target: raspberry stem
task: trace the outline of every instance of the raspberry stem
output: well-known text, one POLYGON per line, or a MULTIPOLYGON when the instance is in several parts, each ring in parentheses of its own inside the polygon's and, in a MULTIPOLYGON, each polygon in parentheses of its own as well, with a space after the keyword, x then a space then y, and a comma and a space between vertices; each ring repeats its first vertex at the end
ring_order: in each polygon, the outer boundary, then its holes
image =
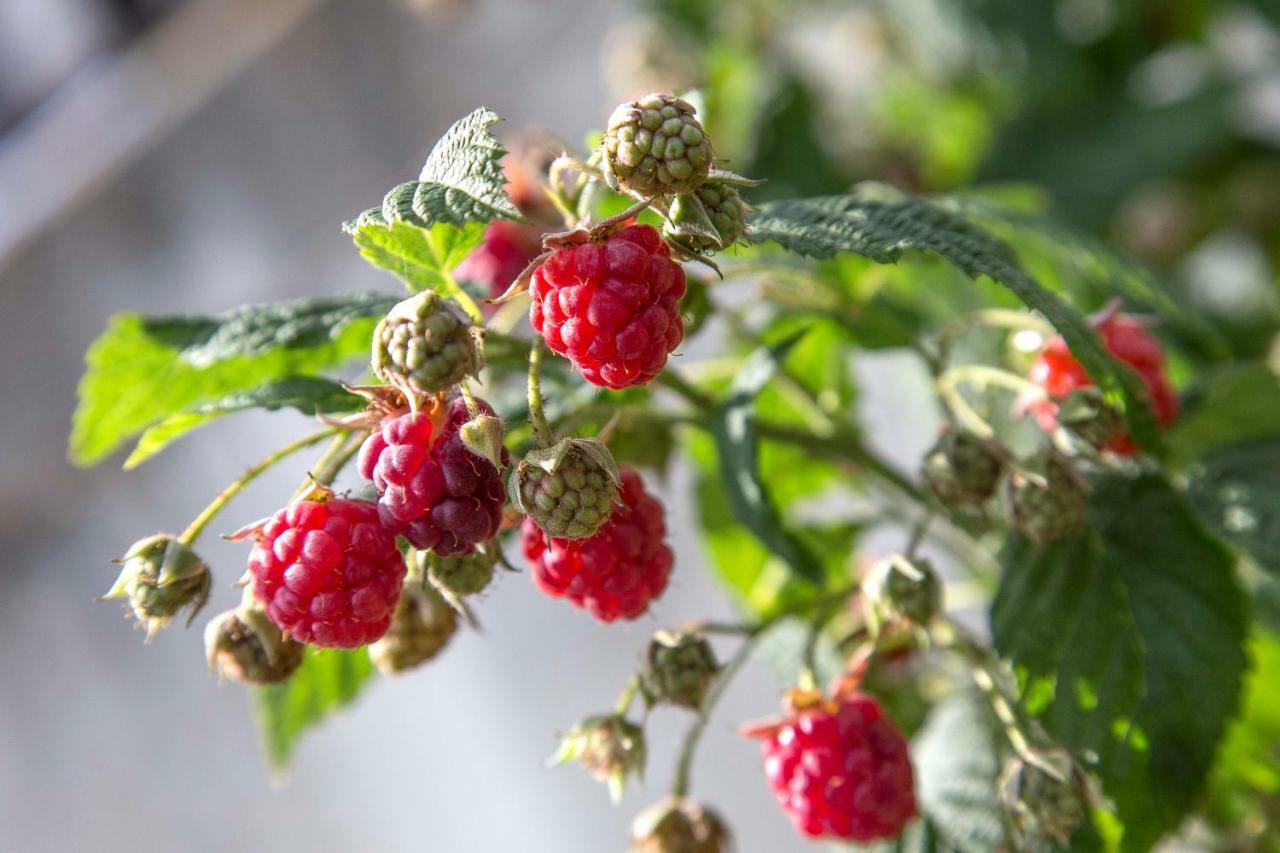
POLYGON ((347 432, 343 431, 338 434, 295 491, 290 500, 290 504, 317 486, 329 487, 342 469, 358 451, 366 436, 364 431, 347 432))
POLYGON ((540 384, 541 352, 540 338, 535 336, 529 350, 528 363, 528 407, 531 424, 540 445, 549 447, 553 442, 553 437, 544 412, 540 384))
POLYGON ((239 478, 223 489, 217 496, 187 527, 178 537, 178 541, 187 546, 193 545, 208 524, 235 496, 260 475, 287 457, 341 431, 330 428, 307 435, 283 446, 250 468, 239 478))
POLYGON ((687 732, 679 751, 675 775, 672 787, 672 794, 677 797, 685 797, 689 793, 693 760, 714 708, 732 680, 750 656, 760 635, 756 634, 746 639, 728 662, 709 690, 697 717, 687 732))
POLYGON ((947 369, 936 378, 935 385, 939 396, 950 411, 963 426, 981 438, 989 439, 995 436, 993 428, 964 397, 958 388, 965 383, 981 387, 998 386, 1043 399, 1047 395, 1042 387, 1022 377, 1002 369, 984 365, 970 364, 947 369))

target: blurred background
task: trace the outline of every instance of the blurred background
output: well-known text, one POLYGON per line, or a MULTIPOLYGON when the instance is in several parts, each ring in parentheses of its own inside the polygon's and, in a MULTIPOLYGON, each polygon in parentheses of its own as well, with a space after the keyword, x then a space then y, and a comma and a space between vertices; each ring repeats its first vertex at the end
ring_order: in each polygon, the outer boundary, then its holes
MULTIPOLYGON (((653 628, 703 616, 730 617, 731 607, 701 566, 700 546, 688 525, 690 473, 677 464, 662 483, 679 560, 673 586, 647 619, 607 629, 532 591, 525 577, 505 576, 482 604, 484 632, 464 634, 438 662, 394 685, 383 681, 302 745, 287 785, 269 784, 244 693, 205 674, 199 631, 167 630, 146 648, 115 605, 93 603, 114 577, 108 560, 146 532, 180 529, 229 478, 304 426, 297 415, 225 418, 127 476, 116 464, 78 471, 65 462, 65 442, 84 350, 115 311, 218 313, 240 303, 399 285, 361 263, 337 225, 416 172, 429 145, 451 122, 481 103, 501 113, 508 138, 535 124, 576 145, 622 98, 652 89, 704 88, 708 128, 736 171, 769 180, 757 198, 838 192, 856 180, 879 179, 917 192, 1010 182, 1041 187, 1057 218, 1152 266, 1187 299, 1232 327, 1241 350, 1275 316, 1280 230, 1280 4, 1186 0, 865 0, 750 0, 721 4, 699 0, 0 0, 0 353, 9 368, 0 372, 0 572, 0 850, 591 851, 622 848, 631 815, 666 788, 683 717, 671 711, 654 715, 649 783, 611 810, 603 790, 578 769, 546 770, 556 735, 584 713, 608 708, 653 628)), ((745 853, 806 850, 775 805, 758 770, 758 750, 732 733, 734 722, 774 712, 779 686, 759 664, 734 683, 697 765, 694 793, 726 814, 745 853)), ((890 350, 857 355, 860 407, 872 441, 909 467, 932 438, 930 405, 913 362, 890 350)), ((254 520, 297 482, 303 460, 259 481, 232 508, 227 527, 254 520)), ((232 604, 244 547, 213 541, 202 549, 219 574, 212 612, 232 604)))

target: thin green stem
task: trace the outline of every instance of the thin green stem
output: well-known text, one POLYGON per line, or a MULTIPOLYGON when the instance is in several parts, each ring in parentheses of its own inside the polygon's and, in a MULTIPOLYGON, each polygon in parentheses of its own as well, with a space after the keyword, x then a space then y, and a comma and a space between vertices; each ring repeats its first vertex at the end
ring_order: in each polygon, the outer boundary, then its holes
POLYGON ((447 292, 461 307, 474 323, 483 327, 485 317, 473 298, 457 281, 448 270, 441 269, 440 273, 444 281, 447 292))
POLYGON ((329 428, 302 437, 283 446, 250 468, 239 478, 223 489, 217 496, 187 527, 178 537, 179 541, 188 546, 193 545, 205 528, 237 494, 256 478, 287 457, 305 448, 313 445, 338 432, 336 428, 329 428))
POLYGON ((358 432, 353 434, 340 430, 334 440, 308 472, 306 477, 295 490, 289 502, 297 500, 317 486, 329 486, 343 467, 358 450, 366 434, 358 432))
POLYGON ((528 406, 530 421, 540 445, 549 446, 553 443, 553 436, 544 412, 540 382, 541 358, 541 338, 535 335, 530 347, 528 359, 528 406))
POLYGON ((619 697, 615 705, 614 712, 619 716, 624 716, 628 713, 635 698, 639 691, 639 677, 633 676, 628 682, 619 697))
POLYGON ((1042 387, 1022 377, 1003 369, 982 365, 963 365, 947 369, 938 376, 935 383, 939 396, 961 424, 980 437, 987 438, 994 436, 994 431, 988 422, 967 401, 960 390, 960 384, 971 384, 981 387, 998 386, 1025 394, 1043 397, 1047 395, 1042 387))
POLYGON ((693 760, 714 708, 733 679, 749 657, 759 635, 752 635, 745 640, 721 672, 706 696, 698 716, 687 732, 680 749, 671 793, 677 797, 687 796, 689 792, 693 760))

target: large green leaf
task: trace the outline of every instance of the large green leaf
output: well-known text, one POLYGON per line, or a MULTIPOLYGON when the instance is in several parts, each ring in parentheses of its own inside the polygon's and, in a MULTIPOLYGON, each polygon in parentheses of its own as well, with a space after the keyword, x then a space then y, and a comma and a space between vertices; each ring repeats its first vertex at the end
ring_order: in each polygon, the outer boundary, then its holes
POLYGON ((1234 545, 1245 550, 1267 571, 1280 579, 1280 437, 1267 441, 1253 442, 1219 448, 1201 459, 1192 469, 1188 490, 1193 505, 1209 526, 1234 545))
POLYGON ((254 689, 254 699, 265 752, 269 765, 276 770, 283 770, 287 765, 303 733, 354 700, 374 671, 368 655, 363 649, 349 650, 323 649, 308 647, 303 665, 283 684, 254 689))
POLYGON ((507 152, 487 130, 500 117, 482 106, 451 126, 432 149, 417 180, 400 184, 387 193, 381 205, 344 224, 344 230, 351 234, 362 256, 373 265, 393 272, 415 293, 430 289, 454 299, 477 321, 483 320, 475 304, 449 273, 481 242, 485 225, 495 219, 521 220, 521 215, 507 194, 501 160, 507 152))
POLYGON ((457 225, 501 219, 521 220, 519 212, 505 191, 505 179, 501 161, 507 152, 487 130, 501 118, 483 106, 453 124, 432 149, 420 173, 413 199, 413 211, 429 223, 446 223, 457 225))
POLYGON ((354 359, 367 357, 373 325, 396 301, 377 294, 357 294, 245 307, 219 317, 172 317, 146 318, 133 313, 113 316, 106 331, 90 348, 86 356, 87 370, 79 385, 79 401, 74 417, 69 454, 74 463, 86 465, 98 462, 134 435, 176 413, 292 375, 313 374, 354 359))
POLYGON ((1246 687, 1242 713, 1225 738, 1209 783, 1207 812, 1213 822, 1235 829, 1244 826, 1265 827, 1262 838, 1253 849, 1264 851, 1280 850, 1280 826, 1274 819, 1274 803, 1280 800, 1280 637, 1259 632, 1249 644, 1253 666, 1246 687))
POLYGON ((1280 437, 1280 377, 1274 368, 1262 361, 1234 365, 1202 374, 1196 387, 1188 396, 1186 410, 1171 428, 1169 434, 1172 462, 1176 464, 1188 463, 1217 447, 1260 439, 1280 437))
POLYGON ((170 444, 192 430, 224 415, 257 408, 273 411, 285 408, 292 408, 309 415, 359 410, 364 404, 363 398, 347 390, 341 383, 327 378, 310 376, 291 376, 245 391, 230 394, 220 399, 198 405, 186 411, 171 415, 142 433, 124 465, 125 470, 132 469, 161 452, 170 444))
POLYGON ((1008 289, 1031 309, 1039 311, 1054 325, 1083 366, 1112 399, 1123 400, 1126 419, 1133 437, 1143 447, 1158 453, 1164 444, 1139 376, 1110 357, 1088 320, 1060 296, 1040 284, 1023 270, 1010 246, 953 210, 879 186, 865 185, 846 195, 779 201, 765 204, 753 217, 748 236, 754 242, 773 241, 793 252, 814 258, 829 258, 849 251, 882 263, 895 263, 906 249, 935 253, 971 277, 986 276, 1008 289))
POLYGON ((1149 474, 1130 479, 1111 474, 1094 482, 1090 505, 1092 531, 1080 538, 1039 547, 1012 537, 1001 555, 1004 576, 992 612, 993 637, 999 652, 1012 660, 1023 683, 1027 709, 1040 715, 1050 734, 1078 755, 1097 755, 1096 770, 1124 828, 1123 849, 1147 851, 1163 833, 1177 826, 1199 795, 1225 727, 1237 710, 1244 667, 1245 601, 1234 575, 1234 561, 1224 547, 1203 531, 1185 501, 1160 477, 1149 474))
POLYGON ((786 529, 771 499, 769 488, 760 475, 758 460, 758 438, 755 428, 755 399, 772 377, 789 350, 799 341, 803 334, 803 329, 774 346, 757 350, 743 364, 726 397, 713 414, 712 434, 716 444, 721 474, 730 505, 736 518, 771 552, 781 558, 797 575, 815 584, 821 583, 824 573, 819 561, 806 545, 786 529))
POLYGON ((460 299, 465 294, 449 272, 463 260, 482 239, 484 226, 478 223, 470 223, 461 227, 445 223, 436 223, 424 228, 401 220, 387 224, 367 223, 356 226, 351 235, 362 257, 374 266, 390 271, 403 281, 412 293, 430 290, 457 299, 465 305, 470 303, 470 298, 460 299))

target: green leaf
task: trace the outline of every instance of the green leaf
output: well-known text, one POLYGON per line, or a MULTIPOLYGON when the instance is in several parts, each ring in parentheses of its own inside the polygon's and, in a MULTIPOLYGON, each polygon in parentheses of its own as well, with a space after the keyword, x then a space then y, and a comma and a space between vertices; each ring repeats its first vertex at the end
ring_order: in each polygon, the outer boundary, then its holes
POLYGON ((169 416, 143 433, 124 464, 126 470, 132 469, 158 454, 170 444, 192 430, 221 416, 257 407, 271 412, 283 408, 293 408, 307 415, 352 411, 362 408, 365 400, 348 390, 340 383, 323 377, 292 376, 245 391, 233 393, 214 401, 198 405, 189 410, 169 416))
POLYGON ((1012 537, 1002 553, 1003 579, 991 613, 995 647, 1016 665, 1028 711, 1039 714, 1049 734, 1078 755, 1097 755, 1097 771, 1124 827, 1122 849, 1147 851, 1164 832, 1174 829, 1199 796, 1222 734, 1237 710, 1244 667, 1245 601, 1235 577, 1232 555, 1201 529, 1186 502, 1160 477, 1149 473, 1129 480, 1114 474, 1094 482, 1089 506, 1093 530, 1080 538, 1039 547, 1012 537))
POLYGON ((815 584, 822 582, 824 572, 817 558, 785 527, 770 497, 768 486, 760 476, 757 454, 759 441, 755 431, 755 398, 771 379, 779 364, 805 333, 801 330, 772 347, 759 349, 746 359, 730 387, 727 398, 714 411, 711 431, 717 447, 721 474, 730 505, 736 518, 751 531, 768 550, 777 555, 799 576, 815 584))
POLYGON ((113 316, 106 331, 90 348, 86 356, 87 370, 79 385, 79 402, 74 416, 69 453, 73 462, 86 466, 101 460, 131 437, 173 414, 292 375, 306 375, 325 370, 358 357, 366 359, 374 324, 396 301, 376 294, 351 294, 340 296, 245 307, 219 317, 176 317, 146 318, 133 313, 113 316))
POLYGON ((461 226, 440 222, 424 228, 404 221, 396 221, 386 225, 370 222, 357 226, 352 232, 352 237, 363 258, 374 266, 390 271, 403 281, 412 293, 431 290, 454 299, 462 305, 474 310, 474 303, 449 273, 477 246, 483 237, 484 224, 474 222, 461 226))
POLYGON ((1219 448, 1203 458, 1194 466, 1188 486, 1190 500, 1199 514, 1212 529, 1232 544, 1248 552, 1263 569, 1280 579, 1280 438, 1219 448))
POLYGON ((979 853, 1008 848, 1003 810, 996 792, 996 781, 1001 771, 1000 742, 990 708, 983 695, 974 689, 953 693, 933 707, 923 727, 914 739, 912 748, 921 810, 950 847, 960 853, 979 853))
POLYGON ((1237 828, 1243 825, 1266 826, 1265 836, 1253 850, 1280 850, 1280 826, 1267 816, 1280 796, 1280 637, 1259 632, 1250 642, 1250 655, 1253 665, 1247 683, 1241 716, 1231 727, 1224 741, 1209 783, 1207 812, 1211 821, 1225 827, 1237 828))
POLYGON ((374 672, 373 666, 365 650, 319 649, 309 646, 303 664, 290 679, 281 684, 253 689, 258 722, 268 763, 275 771, 285 770, 302 734, 354 700, 374 672))
POLYGON ((1171 428, 1168 437, 1173 462, 1179 464, 1189 463, 1216 447, 1265 438, 1280 437, 1280 377, 1272 367, 1262 362, 1251 362, 1203 373, 1197 387, 1188 397, 1185 411, 1171 428))
POLYGON ((830 258, 849 251, 885 264, 894 263, 909 249, 937 254, 972 278, 986 276, 1008 289, 1028 307, 1043 314, 1063 337, 1075 356, 1110 398, 1123 401, 1127 425, 1138 444, 1157 454, 1164 443, 1139 376, 1110 356, 1086 318, 1054 292, 1045 288, 1023 270, 1010 246, 950 209, 876 185, 864 185, 847 195, 777 201, 763 205, 753 217, 748 235, 753 242, 774 241, 789 251, 815 258, 830 258))
POLYGON ((470 223, 486 223, 494 219, 521 220, 521 215, 507 194, 501 160, 508 153, 488 131, 489 127, 501 119, 497 114, 481 106, 451 126, 431 150, 419 176, 419 185, 413 197, 413 211, 429 223, 445 223, 460 226, 470 223))

